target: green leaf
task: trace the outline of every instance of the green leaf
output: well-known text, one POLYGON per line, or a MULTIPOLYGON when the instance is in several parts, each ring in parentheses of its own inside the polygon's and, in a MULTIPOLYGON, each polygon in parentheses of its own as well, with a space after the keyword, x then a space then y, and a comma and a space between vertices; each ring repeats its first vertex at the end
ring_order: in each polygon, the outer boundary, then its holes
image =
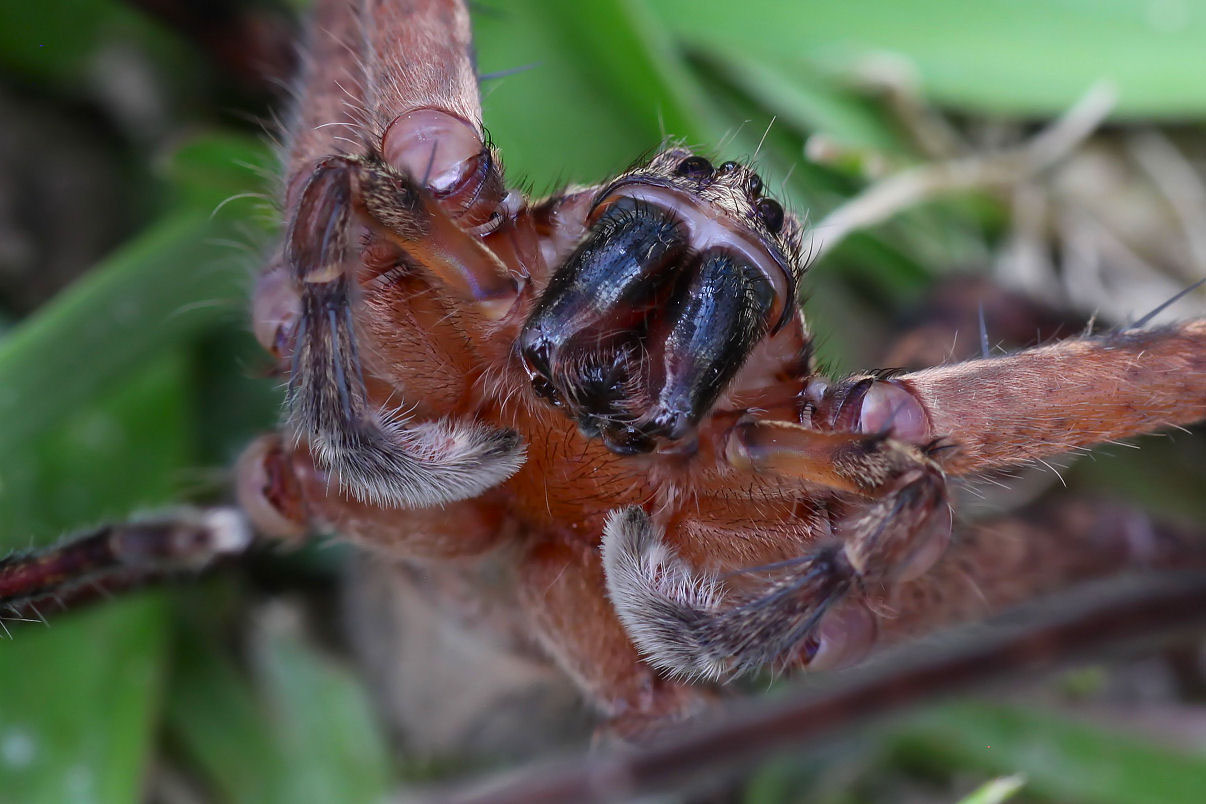
POLYGON ((363 686, 355 674, 306 643, 299 634, 299 624, 288 619, 286 610, 269 611, 261 627, 264 631, 256 668, 266 687, 278 727, 278 734, 298 790, 304 790, 304 799, 316 802, 340 801, 383 801, 391 789, 388 754, 363 686))
POLYGON ((593 94, 607 93, 638 119, 658 122, 658 142, 668 136, 710 146, 725 133, 728 123, 721 118, 684 62, 675 43, 657 19, 652 18, 640 0, 598 0, 587 4, 549 4, 544 11, 578 62, 588 67, 593 80, 593 94))
POLYGON ((262 219, 271 231, 279 226, 280 213, 271 196, 277 169, 276 155, 265 146, 261 139, 227 132, 215 131, 191 138, 173 152, 161 172, 178 198, 177 205, 208 212, 232 200, 251 198, 255 203, 238 205, 240 214, 251 220, 262 219))
POLYGON ((576 48, 559 23, 545 15, 549 4, 534 0, 517 0, 498 10, 484 10, 473 17, 479 72, 485 77, 481 85, 485 121, 493 140, 500 145, 511 182, 524 181, 541 193, 570 182, 596 182, 632 161, 659 139, 655 115, 636 113, 611 93, 597 91, 598 83, 588 64, 577 58, 576 48), (512 70, 520 70, 510 75, 489 76, 512 70))
MULTIPOLYGON (((145 595, 81 613, 55 616, 49 628, 33 623, 10 623, 14 639, 0 642, 0 788, 6 801, 135 801, 147 774, 161 685, 166 623, 160 598, 145 595)), ((0 452, 0 468, 6 498, 2 507, 8 544, 28 545, 30 534, 44 538, 87 521, 126 517, 136 508, 165 502, 176 497, 175 474, 193 461, 185 363, 170 353, 129 376, 114 393, 78 410, 56 430, 24 443, 15 452, 0 452)))
POLYGON ((183 628, 176 648, 165 713, 165 725, 173 741, 180 746, 191 765, 202 774, 208 787, 224 800, 235 802, 261 802, 284 801, 289 790, 289 771, 284 753, 278 744, 267 712, 253 687, 201 628, 183 628))
POLYGON ((182 343, 222 318, 232 320, 240 313, 242 288, 247 280, 229 260, 229 247, 212 242, 223 229, 201 213, 183 213, 158 223, 67 290, 34 317, 15 328, 0 344, 0 419, 7 423, 0 431, 0 454, 22 449, 37 435, 69 416, 86 400, 119 387, 129 372, 163 350, 182 343), (226 251, 227 265, 220 265, 219 258, 226 251))
POLYGON ((16 802, 126 802, 140 800, 143 781, 148 771, 162 681, 162 660, 166 622, 160 599, 152 596, 139 596, 73 616, 56 618, 52 627, 17 625, 13 640, 0 646, 0 799, 16 802))
POLYGON ((778 65, 750 56, 735 48, 720 46, 697 52, 699 58, 716 69, 744 93, 784 124, 807 134, 822 132, 849 147, 901 153, 906 147, 889 121, 867 100, 838 86, 814 69, 801 65, 788 72, 778 65))
POLYGON ((170 732, 222 799, 237 802, 369 802, 385 800, 393 784, 388 751, 358 678, 306 643, 290 625, 281 621, 284 609, 272 610, 257 639, 253 679, 248 679, 217 653, 196 649, 202 638, 190 630, 181 642, 166 715, 170 732))
POLYGON ((584 4, 551 4, 533 0, 516 0, 497 10, 483 10, 473 17, 479 68, 485 79, 482 84, 484 116, 492 137, 501 146, 509 171, 541 191, 571 182, 595 182, 614 174, 671 135, 710 146, 731 124, 713 109, 706 93, 683 63, 679 51, 660 23, 637 0, 606 0, 584 4), (492 73, 530 67, 511 75, 490 78, 492 73))
MULTIPOLYGON (((93 397, 119 388, 127 374, 156 355, 195 339, 208 328, 243 320, 249 277, 248 257, 231 245, 248 241, 246 231, 228 209, 211 217, 215 194, 197 191, 189 195, 196 204, 153 225, 0 340, 0 421, 0 454, 20 453, 36 435, 54 427, 93 397)), ((10 491, 0 475, 0 512, 9 504, 10 491)), ((0 519, 0 545, 11 529, 0 519)), ((215 184, 224 198, 227 183, 215 184)))
MULTIPOLYGON (((127 519, 134 511, 179 501, 183 473, 197 463, 193 376, 184 347, 217 324, 241 320, 246 272, 222 238, 246 239, 229 217, 210 218, 210 210, 230 185, 219 182, 186 194, 196 206, 169 215, 0 340, 0 409, 6 425, 0 429, 0 546, 21 550, 99 521, 127 519)), ((0 798, 25 801, 130 801, 139 798, 149 768, 160 693, 167 620, 159 597, 146 595, 86 612, 53 616, 49 630, 33 624, 13 624, 14 640, 0 646, 0 798)))
POLYGON ((1206 787, 1206 756, 1190 753, 1031 708, 975 702, 967 702, 934 708, 909 719, 906 724, 892 729, 898 754, 922 764, 1026 776, 1028 792, 1058 800, 1127 804, 1197 801, 1206 787))
POLYGON ((985 0, 958 4, 943 0, 857 0, 787 4, 771 0, 745 0, 736 8, 732 2, 699 3, 694 0, 649 0, 649 5, 664 24, 697 49, 734 48, 790 76, 800 66, 849 75, 885 54, 914 68, 927 95, 936 102, 976 112, 1050 116, 1066 109, 1097 80, 1111 79, 1119 91, 1118 115, 1127 117, 1206 118, 1206 83, 1200 80, 1206 37, 1206 1, 1152 2, 1148 0, 985 0))
POLYGON ((987 782, 960 800, 959 804, 999 804, 1010 799, 1026 785, 1025 777, 1019 774, 1010 776, 998 777, 987 782))

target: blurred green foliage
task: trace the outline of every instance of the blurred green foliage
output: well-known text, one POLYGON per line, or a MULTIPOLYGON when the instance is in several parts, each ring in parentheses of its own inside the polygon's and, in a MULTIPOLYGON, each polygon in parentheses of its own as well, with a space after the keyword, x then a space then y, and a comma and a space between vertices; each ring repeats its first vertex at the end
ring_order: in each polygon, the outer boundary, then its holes
MULTIPOLYGON (((135 204, 143 225, 126 243, 0 340, 0 547, 18 550, 92 523, 192 496, 199 468, 221 469, 249 434, 273 425, 276 388, 261 379, 243 319, 248 278, 271 234, 256 199, 221 200, 266 189, 273 154, 246 118, 269 118, 220 79, 199 49, 117 0, 73 0, 68 10, 16 0, 0 0, 0 87, 24 101, 49 106, 101 131, 132 184, 147 188, 135 204), (154 114, 133 115, 113 99, 144 91, 154 114)), ((714 154, 756 155, 763 173, 793 209, 819 217, 863 186, 858 168, 823 167, 803 161, 801 144, 814 132, 903 166, 921 159, 890 114, 851 80, 871 64, 907 64, 928 99, 958 113, 1043 119, 1066 109, 1095 79, 1110 78, 1119 89, 1118 119, 1202 121, 1206 116, 1206 3, 1199 0, 996 0, 959 4, 922 0, 784 3, 681 0, 512 0, 475 9, 479 67, 483 75, 532 68, 483 81, 485 120, 512 176, 539 194, 611 174, 672 136, 714 154)), ((0 642, 0 801, 128 801, 138 798, 163 756, 220 801, 379 801, 392 786, 394 765, 356 676, 291 628, 269 628, 260 655, 235 661, 214 625, 228 610, 197 619, 213 592, 205 586, 188 594, 155 593, 53 620, 53 627, 12 623, 15 640, 0 642)), ((935 710, 841 757, 871 776, 918 768, 947 778, 1025 773, 1024 798, 1095 801, 1186 800, 1206 786, 1201 755, 1074 724, 1057 715, 970 706, 935 710), (967 747, 986 740, 998 746, 990 761, 967 747), (1166 781, 1144 792, 1145 773, 1166 781)), ((905 213, 882 227, 852 238, 813 270, 804 292, 825 301, 807 308, 826 360, 848 368, 872 357, 896 314, 938 274, 982 260, 1003 211, 966 204, 942 204, 905 213)), ((804 760, 757 773, 746 792, 751 802, 796 801, 821 774, 804 760)), ((1165 505, 1191 508, 1201 466, 1172 473, 1187 490, 1165 505)), ((1145 481, 1163 494, 1171 487, 1149 472, 1145 481)), ((55 160, 54 142, 49 142, 33 159, 55 160)))

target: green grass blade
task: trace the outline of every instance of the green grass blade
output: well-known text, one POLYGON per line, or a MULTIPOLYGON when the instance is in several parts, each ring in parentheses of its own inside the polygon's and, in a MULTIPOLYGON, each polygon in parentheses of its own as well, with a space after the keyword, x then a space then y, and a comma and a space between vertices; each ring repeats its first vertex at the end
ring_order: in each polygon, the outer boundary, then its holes
POLYGON ((237 802, 369 802, 385 800, 393 784, 389 754, 359 680, 304 641, 296 630, 269 617, 256 636, 252 678, 245 677, 227 660, 195 648, 204 638, 187 631, 181 643, 166 716, 170 732, 222 800, 237 802))
POLYGON ((1068 108, 1094 81, 1111 79, 1119 90, 1119 116, 1175 119, 1206 116, 1206 83, 1200 80, 1206 37, 1206 1, 1154 3, 1143 0, 984 0, 972 3, 952 3, 945 0, 858 0, 786 4, 772 0, 744 0, 737 9, 731 2, 700 3, 693 0, 650 0, 650 6, 666 26, 698 48, 735 47, 790 74, 796 64, 847 73, 872 59, 890 55, 914 66, 926 93, 937 102, 979 112, 1050 116, 1068 108))
MULTIPOLYGON (((13 639, 0 642, 0 800, 29 802, 92 801, 130 801, 138 799, 148 772, 161 688, 167 622, 159 597, 145 595, 76 614, 52 616, 50 626, 12 622, 13 639)), ((54 432, 46 432, 14 453, 0 453, 0 465, 7 501, 1 507, 11 544, 15 533, 51 537, 82 522, 128 515, 133 508, 165 503, 176 495, 175 476, 193 460, 186 362, 170 354, 127 376, 117 391, 80 408, 54 432)))
POLYGON ((971 702, 935 708, 919 715, 895 733, 897 752, 907 761, 921 763, 929 767, 962 768, 998 774, 1021 774, 1027 778, 1026 791, 1056 800, 1126 804, 1199 801, 1206 786, 1206 756, 1168 747, 1032 708, 971 702))
POLYGON ((0 422, 0 454, 19 449, 87 400, 117 387, 125 374, 171 346, 182 343, 219 319, 233 320, 240 314, 247 275, 233 264, 229 246, 216 241, 234 235, 231 229, 202 213, 188 212, 173 216, 152 227, 58 297, 32 319, 15 328, 0 344, 0 422))
MULTIPOLYGON (((0 549, 24 549, 100 521, 126 518, 134 511, 178 501, 184 473, 195 466, 197 424, 192 366, 185 347, 210 327, 242 318, 246 258, 233 259, 229 239, 246 241, 231 217, 209 215, 217 200, 233 192, 230 173, 217 172, 180 184, 177 208, 0 340, 0 545, 0 549)), ((140 797, 149 772, 158 713, 168 622, 159 596, 145 596, 73 615, 48 611, 52 625, 12 624, 14 640, 0 643, 0 799, 27 801, 132 801, 140 797)))

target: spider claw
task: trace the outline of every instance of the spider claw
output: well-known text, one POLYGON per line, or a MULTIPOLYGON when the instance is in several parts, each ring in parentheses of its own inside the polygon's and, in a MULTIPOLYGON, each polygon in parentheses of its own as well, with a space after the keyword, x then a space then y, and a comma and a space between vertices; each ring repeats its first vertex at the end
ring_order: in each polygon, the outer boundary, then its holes
POLYGON ((878 639, 878 622, 876 617, 862 602, 847 600, 837 605, 824 617, 814 631, 805 641, 799 658, 801 663, 811 671, 831 670, 856 664, 867 655, 878 639))
POLYGON ((943 476, 935 467, 923 465, 899 479, 899 486, 839 529, 848 532, 844 551, 846 559, 865 583, 892 583, 911 580, 925 573, 944 552, 951 539, 952 523, 943 476))

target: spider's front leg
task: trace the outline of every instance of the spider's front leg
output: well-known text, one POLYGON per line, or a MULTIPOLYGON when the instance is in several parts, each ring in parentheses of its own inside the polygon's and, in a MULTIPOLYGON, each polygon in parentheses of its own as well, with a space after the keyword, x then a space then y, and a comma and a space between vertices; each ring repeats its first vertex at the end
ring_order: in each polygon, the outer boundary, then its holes
POLYGON ((475 496, 511 475, 523 459, 517 434, 450 419, 415 424, 382 411, 366 390, 353 319, 355 284, 360 258, 350 247, 353 217, 360 217, 378 236, 405 249, 396 259, 415 259, 463 299, 477 303, 483 312, 495 301, 510 307, 516 284, 482 245, 464 234, 433 199, 432 188, 420 186, 407 175, 378 160, 334 157, 321 161, 304 189, 287 237, 286 255, 300 299, 290 379, 290 427, 350 494, 383 506, 422 507, 475 496))
POLYGON ((898 377, 899 384, 922 404, 934 433, 957 445, 941 461, 948 472, 962 474, 1027 462, 1090 445, 1129 437, 1172 425, 1188 425, 1206 419, 1206 319, 1163 327, 1121 330, 1087 338, 1068 340, 1010 355, 932 368, 898 377))
POLYGON ((857 659, 871 646, 876 634, 875 618, 862 602, 867 596, 922 576, 940 557, 950 541, 952 523, 943 474, 926 450, 880 433, 825 432, 785 421, 752 420, 740 423, 726 435, 725 459, 737 470, 698 485, 695 505, 675 518, 669 531, 638 506, 614 512, 607 524, 603 546, 609 594, 628 631, 649 662, 683 677, 726 678, 768 667, 827 666, 857 659), (719 557, 715 547, 735 538, 730 523, 746 520, 751 505, 760 508, 759 524, 769 535, 782 528, 782 544, 764 546, 763 555, 788 557, 743 567, 737 557, 719 557), (742 473, 772 478, 780 485, 775 494, 790 496, 794 487, 805 510, 737 496, 732 490, 751 486, 738 479, 742 473))
MULTIPOLYGON (((832 383, 816 376, 805 384, 799 424, 780 420, 743 421, 726 432, 723 451, 731 465, 775 474, 779 489, 825 513, 804 515, 812 524, 812 548, 799 557, 726 575, 708 567, 674 530, 665 529, 636 507, 613 516, 603 545, 611 595, 632 637, 654 663, 685 675, 722 676, 767 665, 800 664, 816 666, 849 659, 875 642, 877 631, 898 635, 1016 602, 1028 595, 1129 567, 1202 562, 1203 545, 1160 531, 1076 518, 1048 535, 1047 546, 978 533, 947 550, 951 520, 945 514, 943 471, 960 473, 1023 462, 1072 448, 1206 418, 1206 322, 1197 321, 1159 330, 1129 331, 1061 343, 1000 358, 971 361, 893 378, 865 377, 832 383), (846 493, 827 500, 823 488, 846 493), (860 511, 859 497, 871 502, 860 511)), ((725 536, 707 521, 722 519, 699 503, 694 529, 716 546, 725 536)), ((699 487, 716 495, 723 480, 699 487)), ((745 506, 758 505, 753 493, 745 506)))
MULTIPOLYGON (((521 288, 519 279, 484 242, 490 234, 512 225, 515 211, 492 151, 483 143, 475 76, 469 56, 469 16, 459 4, 371 4, 360 7, 334 0, 319 2, 288 160, 286 206, 290 213, 282 260, 260 280, 256 303, 257 330, 266 346, 290 366, 289 428, 349 495, 385 507, 423 507, 474 497, 513 474, 524 458, 518 435, 469 421, 470 410, 452 412, 415 389, 416 402, 428 403, 422 422, 397 413, 405 405, 365 379, 375 348, 362 353, 361 344, 374 319, 358 312, 373 301, 362 287, 384 276, 421 274, 424 285, 458 304, 458 322, 473 346, 488 346, 487 330, 510 310, 521 288), (359 142, 358 155, 340 155, 340 151, 359 142)), ((480 369, 463 342, 442 343, 440 326, 431 325, 433 364, 454 364, 465 383, 480 369)), ((449 313, 436 302, 419 301, 415 315, 439 322, 449 313)), ((522 274, 524 255, 512 255, 511 266, 522 274)))

